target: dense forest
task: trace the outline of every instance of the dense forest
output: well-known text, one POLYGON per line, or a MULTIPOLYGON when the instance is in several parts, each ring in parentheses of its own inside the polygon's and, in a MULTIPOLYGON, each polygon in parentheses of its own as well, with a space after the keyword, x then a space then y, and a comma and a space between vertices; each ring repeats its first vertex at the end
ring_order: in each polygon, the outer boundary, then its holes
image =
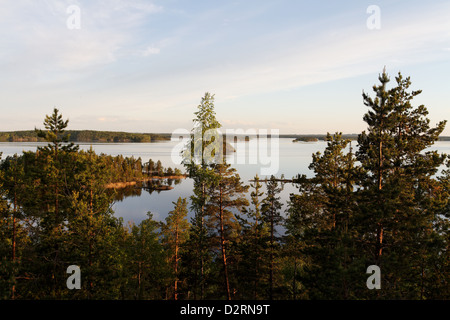
POLYGON ((305 136, 303 137, 299 137, 293 140, 293 142, 317 142, 319 139, 313 136, 305 136))
MULTIPOLYGON (((0 174, 0 296, 4 299, 153 299, 159 300, 204 299, 446 299, 450 298, 449 224, 450 212, 450 161, 447 155, 425 150, 432 146, 444 129, 446 120, 430 127, 426 106, 413 106, 413 99, 421 91, 408 91, 411 81, 399 73, 392 88, 387 88, 390 78, 384 71, 379 77, 379 84, 373 86, 374 96, 363 92, 363 101, 367 111, 362 117, 368 128, 357 137, 358 149, 346 148, 351 142, 340 133, 326 134, 326 151, 313 154, 309 168, 315 173, 313 178, 300 175, 292 178, 298 191, 291 194, 285 213, 280 198, 282 183, 274 176, 264 180, 257 176, 246 186, 236 170, 224 161, 216 163, 207 157, 195 162, 191 156, 199 151, 213 150, 213 160, 217 155, 213 140, 205 140, 198 144, 192 139, 183 152, 185 169, 194 187, 191 199, 178 198, 164 222, 155 221, 151 213, 139 225, 127 223, 113 215, 111 208, 114 195, 106 191, 105 185, 112 182, 137 180, 152 174, 175 174, 152 161, 145 163, 138 159, 98 155, 93 151, 82 151, 68 138, 67 123, 57 109, 44 120, 45 129, 36 133, 49 144, 34 151, 2 159, 0 174), (367 285, 367 267, 377 265, 381 271, 381 289, 370 290, 367 285), (81 288, 70 290, 67 286, 67 267, 77 265, 81 271, 81 288), (191 220, 187 218, 189 210, 194 214, 191 220)), ((206 93, 195 113, 193 138, 221 127, 214 110, 214 95, 206 93)))

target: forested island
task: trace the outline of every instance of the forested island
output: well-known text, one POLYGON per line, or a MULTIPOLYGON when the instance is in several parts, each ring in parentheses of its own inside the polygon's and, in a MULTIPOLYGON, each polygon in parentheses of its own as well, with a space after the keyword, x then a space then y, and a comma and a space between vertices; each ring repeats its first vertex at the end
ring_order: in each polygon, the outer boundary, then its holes
MULTIPOLYGON (((2 160, 0 167, 0 299, 43 299, 200 300, 221 299, 228 300, 323 299, 342 300, 379 299, 413 300, 450 298, 450 219, 450 160, 448 155, 429 150, 445 128, 446 120, 430 127, 425 106, 413 107, 412 100, 421 91, 409 91, 410 79, 398 74, 395 85, 388 89, 389 78, 384 70, 373 89, 373 98, 363 91, 366 129, 357 136, 358 151, 346 147, 351 143, 339 132, 326 134, 326 150, 312 154, 310 167, 314 176, 298 175, 289 179, 271 177, 263 180, 256 175, 248 186, 226 160, 215 162, 207 158, 197 163, 190 156, 199 145, 202 152, 216 142, 208 140, 198 145, 191 139, 183 153, 185 173, 194 184, 189 208, 187 199, 179 197, 164 221, 156 221, 150 211, 148 218, 137 224, 115 217, 111 207, 118 188, 108 188, 109 184, 168 178, 183 172, 161 167, 161 163, 119 156, 98 155, 93 150, 83 151, 68 136, 67 123, 56 108, 44 121, 45 130, 38 130, 37 135, 49 144, 2 160), (371 289, 367 271, 372 265, 381 269, 381 289, 371 289), (71 291, 68 270, 70 266, 80 267, 82 280, 79 287, 71 291), (285 211, 280 196, 285 180, 295 185, 296 191, 290 194, 285 211), (193 215, 191 221, 186 217, 190 210, 193 215)), ((192 137, 221 128, 214 111, 214 96, 206 92, 195 114, 192 137)))
POLYGON ((299 137, 293 140, 293 142, 316 142, 320 140, 316 137, 307 136, 305 137, 299 137))
MULTIPOLYGON (((171 139, 171 135, 166 133, 135 133, 121 132, 105 131, 83 130, 67 130, 68 141, 73 142, 139 142, 143 143, 144 142, 167 141, 171 139)), ((46 141, 44 137, 39 137, 36 130, 26 130, 22 131, 0 132, 0 142, 44 142, 46 141)))

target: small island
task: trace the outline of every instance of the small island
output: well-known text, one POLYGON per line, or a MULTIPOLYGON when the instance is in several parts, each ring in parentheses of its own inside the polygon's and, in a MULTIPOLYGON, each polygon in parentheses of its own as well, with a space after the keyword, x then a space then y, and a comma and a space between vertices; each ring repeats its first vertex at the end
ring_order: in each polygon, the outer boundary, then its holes
POLYGON ((315 137, 312 137, 307 136, 303 137, 299 137, 293 140, 292 142, 317 142, 319 139, 315 137))
POLYGON ((139 158, 136 166, 133 166, 135 170, 131 170, 132 174, 124 179, 119 179, 110 182, 105 185, 105 189, 120 189, 132 187, 141 188, 146 187, 144 188, 155 190, 170 190, 174 188, 170 186, 170 180, 177 180, 186 179, 188 175, 181 172, 181 170, 177 168, 173 169, 170 167, 164 168, 160 160, 155 162, 150 158, 148 162, 142 163, 141 159, 139 158), (166 185, 162 184, 163 179, 168 181, 169 185, 166 185))

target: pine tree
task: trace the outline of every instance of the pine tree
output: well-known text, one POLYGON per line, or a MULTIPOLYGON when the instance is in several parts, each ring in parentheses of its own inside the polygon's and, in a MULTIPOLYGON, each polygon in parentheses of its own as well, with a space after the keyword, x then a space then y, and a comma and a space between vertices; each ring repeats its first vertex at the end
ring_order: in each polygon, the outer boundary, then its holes
POLYGON ((166 222, 163 226, 163 242, 169 258, 169 265, 171 265, 173 269, 173 296, 174 300, 178 300, 179 293, 180 273, 180 262, 182 254, 181 251, 187 240, 189 227, 189 223, 186 218, 188 212, 186 199, 179 197, 177 203, 173 202, 174 206, 174 210, 170 211, 166 220, 166 222))
POLYGON ((129 283, 129 294, 135 299, 152 299, 159 300, 165 297, 165 290, 169 282, 168 270, 168 266, 166 261, 163 247, 160 241, 160 232, 159 230, 160 224, 153 219, 153 216, 149 211, 148 218, 142 221, 139 225, 131 224, 131 231, 127 242, 128 248, 127 257, 128 265, 128 269, 131 274, 133 281, 129 283))
POLYGON ((69 120, 63 120, 62 116, 57 108, 53 108, 53 113, 49 116, 47 114, 44 120, 44 125, 47 131, 43 131, 39 129, 35 129, 39 137, 43 138, 50 143, 45 147, 39 147, 38 150, 45 151, 53 154, 56 160, 58 158, 58 154, 60 151, 73 152, 78 150, 80 147, 72 143, 68 143, 70 138, 70 134, 64 134, 65 129, 68 125, 69 120))
POLYGON ((435 151, 426 151, 438 138, 447 121, 441 121, 434 127, 430 127, 430 121, 427 117, 428 112, 424 104, 413 108, 412 101, 421 91, 408 91, 411 84, 410 77, 404 79, 400 72, 396 78, 396 86, 388 90, 386 86, 389 81, 388 75, 384 71, 379 77, 380 85, 373 88, 376 95, 375 100, 363 93, 364 104, 370 108, 363 120, 369 125, 367 131, 358 136, 359 149, 356 154, 364 173, 360 182, 362 187, 358 201, 362 225, 363 241, 369 244, 370 252, 366 263, 375 264, 384 270, 386 290, 383 291, 384 296, 395 298, 401 297, 418 298, 421 294, 417 283, 422 283, 425 276, 421 271, 428 263, 430 251, 436 243, 433 239, 440 237, 433 228, 438 219, 436 208, 432 205, 438 183, 433 177, 446 158, 435 151))
MULTIPOLYGON (((16 295, 16 280, 20 262, 21 258, 21 243, 25 242, 26 236, 26 231, 21 222, 23 217, 22 209, 20 205, 20 198, 23 194, 24 186, 24 173, 21 159, 16 153, 13 157, 8 157, 1 163, 0 172, 0 190, 2 190, 0 196, 0 211, 2 214, 2 227, 4 231, 11 229, 10 235, 6 235, 2 236, 2 240, 10 239, 11 246, 10 257, 10 261, 5 261, 5 266, 10 266, 13 273, 10 275, 14 281, 11 287, 11 299, 15 299, 16 295), (12 208, 8 208, 6 198, 10 201, 12 208)), ((5 254, 1 256, 7 257, 9 254, 5 254)))
POLYGON ((67 144, 69 137, 65 132, 69 120, 64 121, 58 109, 54 108, 52 115, 44 117, 44 125, 47 131, 37 130, 38 136, 45 138, 49 143, 46 147, 38 147, 37 152, 26 157, 26 166, 31 168, 30 177, 35 179, 31 185, 36 186, 36 199, 31 200, 30 205, 33 201, 42 208, 35 208, 40 230, 37 234, 39 239, 36 249, 38 255, 43 262, 41 266, 43 270, 37 271, 43 282, 42 288, 49 288, 49 296, 56 298, 61 297, 61 286, 59 285, 62 280, 64 267, 61 257, 61 250, 67 230, 64 228, 70 208, 70 199, 66 196, 72 182, 74 172, 70 170, 73 163, 73 156, 78 151, 78 147, 72 143, 67 144), (51 283, 49 287, 46 282, 51 283))
POLYGON ((355 167, 355 159, 351 146, 346 152, 351 140, 343 139, 341 133, 337 133, 332 136, 328 133, 326 138, 327 146, 323 153, 319 152, 313 154, 313 160, 309 167, 315 174, 313 178, 301 177, 298 181, 300 194, 291 196, 287 226, 288 239, 291 247, 299 248, 303 255, 302 257, 304 266, 300 277, 304 285, 308 288, 306 293, 309 298, 346 299, 352 299, 354 276, 359 274, 352 257, 355 255, 353 242, 358 241, 353 229, 354 223, 353 219, 355 202, 354 189, 359 170, 355 167))
POLYGON ((206 285, 208 284, 211 277, 211 270, 210 266, 212 262, 212 256, 209 249, 209 241, 207 230, 205 226, 205 218, 197 212, 191 219, 190 223, 190 227, 188 231, 188 238, 185 246, 185 250, 181 252, 181 259, 189 267, 182 269, 183 276, 186 280, 187 284, 187 298, 190 299, 192 294, 194 300, 203 299, 208 296, 206 285))
POLYGON ((108 195, 105 191, 105 185, 108 180, 108 173, 104 170, 106 166, 101 156, 96 155, 92 148, 86 152, 82 151, 76 154, 72 160, 73 164, 74 180, 68 189, 69 193, 70 205, 67 221, 67 234, 64 242, 65 260, 80 266, 83 270, 84 286, 80 292, 74 292, 77 298, 86 298, 115 297, 109 290, 112 283, 107 285, 103 283, 107 277, 116 266, 118 255, 109 256, 107 252, 115 252, 120 241, 110 241, 110 237, 115 237, 115 233, 120 233, 120 221, 113 217, 112 207, 112 195, 108 195), (110 248, 105 249, 109 244, 110 248))
POLYGON ((261 191, 262 186, 259 176, 255 175, 253 184, 249 184, 252 189, 251 195, 251 207, 243 207, 243 216, 238 216, 241 230, 239 245, 240 262, 239 263, 239 279, 241 297, 251 298, 255 300, 265 296, 263 292, 265 285, 265 281, 264 276, 267 272, 267 265, 266 260, 267 247, 265 243, 268 233, 268 226, 262 218, 261 207, 262 197, 265 193, 261 191))
POLYGON ((272 175, 266 185, 266 196, 262 203, 262 218, 268 225, 268 234, 267 241, 269 249, 269 299, 273 301, 274 295, 275 280, 274 276, 275 272, 275 260, 277 257, 277 253, 279 245, 276 227, 281 225, 283 219, 280 213, 282 206, 279 195, 282 189, 282 188, 278 186, 275 176, 272 175))
POLYGON ((244 197, 244 193, 248 191, 248 186, 244 186, 241 181, 239 176, 229 164, 218 164, 214 166, 214 179, 208 190, 207 217, 208 219, 207 224, 217 247, 220 253, 220 260, 222 265, 223 283, 226 299, 231 300, 232 296, 232 289, 230 285, 230 275, 229 270, 232 257, 229 257, 230 246, 238 234, 238 223, 235 215, 242 210, 243 206, 248 206, 248 200, 244 197))
MULTIPOLYGON (((3 162, 0 174, 0 258, 0 299, 14 299, 15 297, 16 273, 17 269, 15 264, 16 260, 16 208, 11 210, 7 200, 11 197, 11 192, 14 196, 14 178, 13 181, 13 185, 8 186, 8 177, 4 166, 10 167, 3 162)), ((0 151, 0 161, 2 154, 0 151)))
POLYGON ((197 249, 191 252, 198 257, 193 259, 199 261, 198 272, 193 273, 199 275, 194 277, 194 295, 197 296, 197 288, 199 285, 200 293, 200 299, 203 299, 205 292, 206 274, 210 272, 205 264, 208 259, 208 241, 207 236, 208 232, 205 228, 205 209, 208 199, 207 191, 212 182, 213 170, 210 165, 213 164, 205 158, 203 156, 208 148, 216 149, 218 141, 214 141, 206 136, 209 133, 217 133, 221 125, 216 119, 214 107, 214 96, 207 92, 198 106, 193 123, 193 128, 191 132, 191 138, 182 153, 183 159, 183 164, 189 176, 194 182, 193 196, 191 196, 191 204, 195 215, 192 221, 192 225, 190 239, 199 241, 192 245, 197 249), (195 236, 192 232, 196 232, 195 236))

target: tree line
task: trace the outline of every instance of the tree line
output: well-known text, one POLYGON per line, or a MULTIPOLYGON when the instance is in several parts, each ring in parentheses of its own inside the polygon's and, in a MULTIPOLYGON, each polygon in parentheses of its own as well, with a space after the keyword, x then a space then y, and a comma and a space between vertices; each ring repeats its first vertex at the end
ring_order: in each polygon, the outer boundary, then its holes
MULTIPOLYGON (((138 142, 143 143, 147 142, 166 141, 171 139, 171 134, 145 133, 137 133, 121 132, 105 131, 83 130, 67 130, 69 141, 76 142, 138 142)), ((45 142, 45 139, 37 134, 36 130, 24 130, 22 131, 0 132, 0 142, 45 142)))
MULTIPOLYGON (((92 151, 82 151, 65 139, 63 130, 67 124, 56 111, 44 121, 48 130, 39 133, 50 145, 1 162, 1 233, 0 295, 5 299, 235 299, 444 299, 450 298, 449 271, 450 160, 448 156, 430 149, 444 129, 446 120, 431 127, 426 106, 413 106, 413 100, 421 91, 409 91, 411 81, 399 73, 392 88, 388 88, 389 77, 384 70, 373 89, 374 97, 364 92, 363 101, 368 110, 363 118, 368 128, 357 136, 357 149, 339 132, 326 135, 327 148, 314 154, 309 168, 315 173, 312 179, 300 174, 292 179, 298 190, 291 194, 285 211, 280 196, 283 186, 275 176, 263 180, 257 176, 246 186, 237 171, 224 161, 216 162, 207 157, 195 162, 190 155, 212 149, 211 159, 217 157, 214 140, 193 141, 204 133, 221 128, 214 109, 214 95, 206 93, 196 111, 191 138, 183 153, 183 164, 193 184, 193 194, 190 199, 178 198, 164 222, 155 221, 151 213, 139 224, 127 224, 112 213, 110 196, 103 189, 114 167, 92 151), (82 274, 81 290, 69 290, 65 285, 68 265, 80 266, 82 274), (367 288, 367 268, 374 265, 381 269, 381 290, 367 288)), ((149 161, 145 170, 135 168, 136 162, 126 164, 143 174, 158 171, 156 163, 149 161)))

